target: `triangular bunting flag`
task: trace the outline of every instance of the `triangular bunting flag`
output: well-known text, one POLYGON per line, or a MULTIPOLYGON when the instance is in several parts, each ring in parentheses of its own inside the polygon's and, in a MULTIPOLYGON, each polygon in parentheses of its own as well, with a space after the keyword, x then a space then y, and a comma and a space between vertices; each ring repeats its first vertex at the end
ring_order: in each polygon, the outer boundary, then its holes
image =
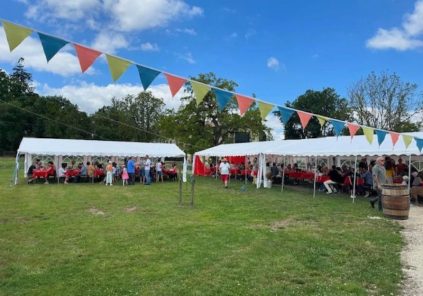
POLYGON ((387 132, 382 130, 376 130, 376 133, 378 141, 379 147, 382 144, 385 139, 385 138, 387 134, 387 132))
POLYGON ((223 110, 224 108, 231 99, 233 96, 234 95, 230 92, 219 89, 212 88, 213 91, 216 96, 217 103, 219 110, 223 110))
POLYGON ((413 139, 413 137, 409 135, 402 135, 403 140, 406 148, 408 148, 411 143, 413 139))
POLYGON ((142 85, 143 85, 144 90, 148 90, 147 89, 154 80, 161 72, 156 70, 139 65, 137 65, 137 67, 142 85))
POLYGON ((360 128, 360 126, 356 124, 352 123, 347 123, 347 127, 348 127, 351 138, 352 139, 360 128))
POLYGON ((258 106, 260 113, 262 119, 264 120, 273 108, 274 106, 270 104, 258 101, 258 106))
POLYGON ((12 52, 15 48, 33 32, 31 29, 24 27, 16 25, 6 21, 2 21, 9 47, 10 51, 12 52))
POLYGON ((336 135, 339 136, 342 132, 345 126, 345 122, 337 120, 331 119, 329 121, 333 127, 334 130, 336 135))
POLYGON ((190 82, 196 99, 197 104, 200 104, 204 99, 204 98, 207 94, 210 91, 211 87, 205 84, 195 81, 191 80, 190 82))
POLYGON ((316 115, 317 118, 319 123, 321 126, 322 128, 328 120, 328 118, 320 115, 316 115))
POLYGON ((390 134, 393 145, 394 147, 397 142, 399 138, 400 134, 395 132, 389 132, 390 134))
POLYGON ((361 126, 363 127, 361 127, 366 138, 369 143, 372 144, 374 135, 374 129, 369 127, 361 126))
POLYGON ((254 101, 254 99, 244 96, 237 94, 235 95, 237 100, 238 106, 240 113, 241 116, 243 116, 246 111, 247 111, 254 101))
POLYGON ((129 61, 110 55, 106 54, 106 56, 111 74, 114 81, 118 80, 131 64, 129 61))
POLYGON ((59 50, 65 46, 68 42, 62 39, 43 34, 38 32, 39 38, 41 42, 47 61, 48 62, 56 55, 59 50))
POLYGON ((297 111, 297 113, 300 119, 301 124, 303 128, 304 129, 305 129, 309 122, 312 116, 312 114, 305 112, 301 111, 297 111))
POLYGON ((180 89, 186 82, 187 81, 186 79, 171 75, 172 74, 164 73, 165 76, 168 82, 169 87, 173 98, 180 89))
POLYGON ((97 57, 101 55, 102 53, 98 51, 89 48, 76 44, 74 44, 75 49, 78 57, 82 73, 83 72, 84 72, 93 64, 97 57))
POLYGON ((280 118, 282 122, 286 125, 289 120, 294 112, 295 112, 294 110, 283 107, 278 107, 278 110, 280 114, 280 118))
POLYGON ((423 146, 423 139, 418 138, 414 138, 416 142, 416 144, 420 152, 422 152, 423 146))

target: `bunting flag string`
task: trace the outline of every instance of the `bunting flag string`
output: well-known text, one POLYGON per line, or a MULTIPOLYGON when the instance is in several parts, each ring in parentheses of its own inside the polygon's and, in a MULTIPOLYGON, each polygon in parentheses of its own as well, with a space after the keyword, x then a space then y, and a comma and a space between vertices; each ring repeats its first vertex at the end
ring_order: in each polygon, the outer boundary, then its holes
MULTIPOLYGON (((221 111, 225 108, 234 95, 235 96, 241 117, 256 101, 262 119, 264 120, 270 112, 276 105, 205 84, 148 67, 140 65, 122 58, 80 45, 76 43, 43 33, 5 20, 1 20, 5 33, 8 45, 11 52, 16 48, 28 37, 34 32, 38 34, 44 53, 48 62, 65 46, 69 43, 74 46, 79 62, 81 69, 83 73, 88 70, 100 55, 105 54, 113 81, 117 81, 132 64, 136 65, 142 85, 145 91, 150 86, 159 74, 163 73, 167 80, 172 97, 174 97, 183 86, 189 81, 191 85, 197 104, 201 103, 209 91, 212 90, 216 97, 217 106, 221 111)), ((277 106, 281 120, 285 125, 295 112, 298 114, 302 127, 306 128, 311 118, 315 116, 322 127, 328 122, 333 126, 334 131, 337 136, 341 134, 346 125, 348 129, 352 140, 361 127, 366 139, 371 144, 376 133, 379 146, 383 143, 389 132, 393 146, 395 146, 401 135, 403 139, 404 145, 408 148, 414 139, 419 150, 422 151, 423 139, 407 135, 403 135, 396 132, 379 129, 340 120, 287 107, 277 106)))
POLYGON ((244 96, 237 94, 235 94, 238 105, 239 111, 240 111, 240 115, 243 116, 253 103, 254 101, 254 99, 244 96))
POLYGON ((7 41, 8 41, 9 48, 11 52, 25 40, 28 36, 32 34, 33 30, 22 26, 16 25, 6 21, 2 21, 5 32, 7 41))
POLYGON ((169 87, 172 95, 173 98, 176 94, 187 81, 186 79, 175 76, 172 75, 168 73, 164 73, 165 76, 168 82, 169 87))
POLYGON ((89 48, 76 44, 74 44, 75 49, 78 57, 82 73, 83 72, 84 73, 94 62, 102 53, 98 51, 89 48))

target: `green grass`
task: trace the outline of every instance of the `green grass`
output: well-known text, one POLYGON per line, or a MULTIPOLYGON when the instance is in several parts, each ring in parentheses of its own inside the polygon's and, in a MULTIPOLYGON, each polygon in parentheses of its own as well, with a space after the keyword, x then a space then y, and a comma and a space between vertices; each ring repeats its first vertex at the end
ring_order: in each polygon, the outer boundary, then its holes
POLYGON ((195 208, 189 207, 189 193, 184 198, 184 206, 178 206, 177 183, 154 184, 150 186, 108 187, 98 184, 42 185, 44 184, 10 186, 13 164, 12 160, 2 158, 0 169, 0 295, 7 295, 398 295, 401 278, 400 251, 403 244, 398 224, 385 219, 374 220, 367 217, 380 215, 364 200, 358 200, 353 205, 350 198, 341 195, 333 196, 319 195, 313 199, 311 193, 287 190, 282 194, 279 188, 257 190, 250 185, 245 193, 240 191, 241 183, 231 183, 231 188, 226 191, 218 180, 199 178, 196 183, 195 208), (95 210, 102 211, 105 215, 95 214, 95 210), (134 207, 135 211, 129 212, 125 210, 134 207))

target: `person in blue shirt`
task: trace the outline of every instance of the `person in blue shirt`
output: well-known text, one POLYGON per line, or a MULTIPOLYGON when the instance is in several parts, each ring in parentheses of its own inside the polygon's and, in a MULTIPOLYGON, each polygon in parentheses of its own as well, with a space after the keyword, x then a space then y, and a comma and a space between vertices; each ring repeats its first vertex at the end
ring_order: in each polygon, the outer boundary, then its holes
POLYGON ((134 185, 135 181, 135 163, 132 157, 129 157, 127 164, 127 171, 129 176, 128 185, 134 185))

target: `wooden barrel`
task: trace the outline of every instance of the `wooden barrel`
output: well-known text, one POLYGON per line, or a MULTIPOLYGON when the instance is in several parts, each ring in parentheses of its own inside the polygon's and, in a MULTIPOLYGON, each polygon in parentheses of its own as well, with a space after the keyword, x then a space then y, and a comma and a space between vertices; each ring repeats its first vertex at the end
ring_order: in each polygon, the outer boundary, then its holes
POLYGON ((385 216, 395 219, 404 220, 408 219, 410 206, 410 197, 408 187, 407 185, 393 184, 384 184, 382 191, 382 198, 383 212, 385 216))

